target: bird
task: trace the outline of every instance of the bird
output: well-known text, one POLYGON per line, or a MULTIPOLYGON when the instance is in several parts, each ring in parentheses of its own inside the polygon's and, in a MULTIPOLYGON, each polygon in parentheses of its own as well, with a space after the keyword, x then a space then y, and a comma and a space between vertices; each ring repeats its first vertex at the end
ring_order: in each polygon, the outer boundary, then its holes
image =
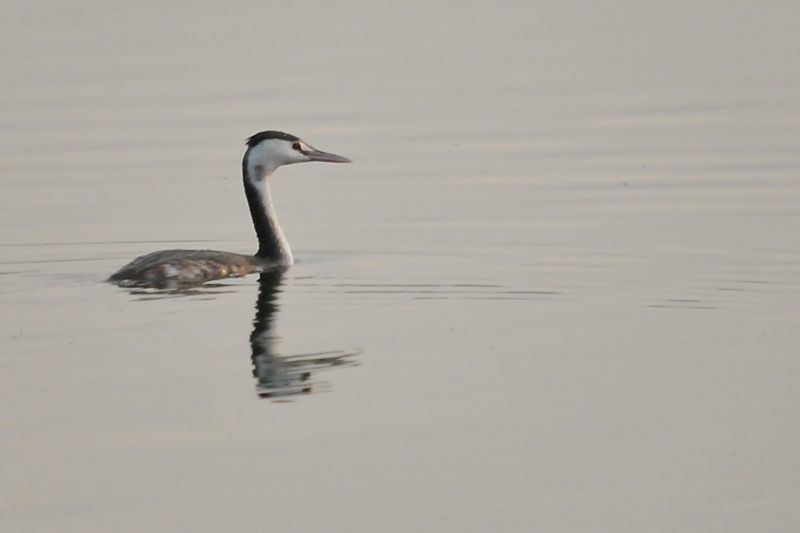
POLYGON ((211 250, 193 250, 177 249, 157 251, 138 257, 111 275, 108 281, 123 287, 167 289, 178 289, 197 286, 208 281, 229 277, 238 277, 275 268, 286 269, 295 262, 289 244, 279 223, 272 199, 270 184, 271 177, 280 166, 313 161, 336 163, 352 163, 349 158, 316 149, 298 137, 281 131, 268 130, 256 133, 246 140, 246 148, 242 162, 243 185, 259 247, 254 255, 249 255, 211 250))

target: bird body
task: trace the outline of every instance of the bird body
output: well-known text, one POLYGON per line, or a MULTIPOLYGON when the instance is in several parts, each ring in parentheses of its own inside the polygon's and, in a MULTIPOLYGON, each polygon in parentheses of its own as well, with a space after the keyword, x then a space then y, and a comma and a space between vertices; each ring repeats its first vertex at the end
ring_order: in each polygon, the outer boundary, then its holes
POLYGON ((253 256, 213 250, 192 250, 174 249, 154 252, 138 257, 110 276, 109 281, 125 287, 177 288, 201 284, 207 281, 228 277, 237 277, 261 271, 272 266, 268 262, 253 256))
POLYGON ((269 181, 276 169, 283 165, 311 161, 344 163, 351 161, 341 156, 317 150, 295 136, 280 131, 264 131, 254 135, 247 140, 247 148, 242 161, 243 182, 246 197, 259 244, 258 251, 253 256, 227 252, 208 250, 164 250, 141 256, 124 266, 110 277, 108 281, 127 287, 179 288, 197 285, 210 280, 234 276, 240 276, 273 268, 287 267, 293 264, 292 253, 278 220, 272 200, 269 181))

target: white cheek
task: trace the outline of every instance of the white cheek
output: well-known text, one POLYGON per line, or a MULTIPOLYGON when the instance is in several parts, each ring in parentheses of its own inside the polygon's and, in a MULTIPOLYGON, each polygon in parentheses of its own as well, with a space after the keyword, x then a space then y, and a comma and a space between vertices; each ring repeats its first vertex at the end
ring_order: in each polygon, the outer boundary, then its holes
POLYGON ((305 162, 309 161, 309 158, 305 155, 297 151, 293 151, 292 158, 293 158, 292 163, 296 163, 305 162))
POLYGON ((292 144, 284 141, 266 141, 252 149, 248 157, 248 172, 252 175, 267 175, 271 174, 278 168, 283 165, 305 162, 310 160, 307 156, 292 148, 292 144))
POLYGON ((269 174, 273 172, 279 167, 285 163, 285 155, 283 154, 280 146, 270 142, 264 142, 251 150, 248 159, 248 170, 251 175, 257 175, 262 173, 269 174))

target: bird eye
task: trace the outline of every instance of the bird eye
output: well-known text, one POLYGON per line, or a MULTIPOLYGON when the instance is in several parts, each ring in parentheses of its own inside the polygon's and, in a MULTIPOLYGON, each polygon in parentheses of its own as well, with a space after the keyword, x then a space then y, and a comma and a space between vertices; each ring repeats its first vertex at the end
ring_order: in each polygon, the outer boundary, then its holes
POLYGON ((301 146, 299 142, 295 142, 292 146, 293 149, 298 151, 302 151, 301 146))

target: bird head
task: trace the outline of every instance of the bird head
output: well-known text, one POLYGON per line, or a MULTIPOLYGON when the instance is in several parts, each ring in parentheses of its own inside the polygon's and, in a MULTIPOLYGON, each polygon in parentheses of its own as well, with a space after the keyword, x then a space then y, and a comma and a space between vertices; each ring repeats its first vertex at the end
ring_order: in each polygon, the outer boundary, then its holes
POLYGON ((293 135, 278 131, 262 131, 250 137, 247 141, 247 150, 245 154, 245 170, 249 176, 260 177, 270 175, 281 166, 296 163, 315 161, 335 163, 350 163, 351 159, 331 153, 321 151, 308 144, 301 139, 293 135))

